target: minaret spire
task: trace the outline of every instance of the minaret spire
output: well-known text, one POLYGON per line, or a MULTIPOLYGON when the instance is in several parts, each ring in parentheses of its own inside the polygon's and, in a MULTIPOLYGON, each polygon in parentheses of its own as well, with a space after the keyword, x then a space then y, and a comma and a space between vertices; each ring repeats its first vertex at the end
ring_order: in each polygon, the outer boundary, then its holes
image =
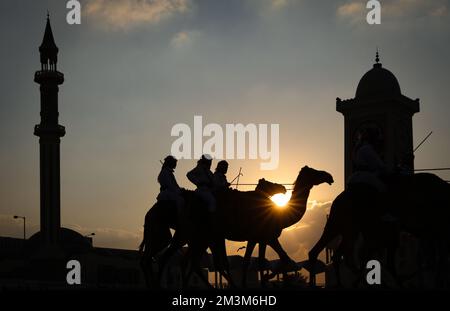
POLYGON ((64 81, 64 75, 56 69, 58 48, 55 43, 50 24, 49 14, 47 20, 43 41, 39 48, 41 64, 41 70, 35 72, 34 81, 40 85, 40 95, 41 106, 40 113, 41 119, 39 124, 35 126, 34 135, 39 136, 40 156, 40 223, 41 239, 44 245, 49 246, 58 244, 60 227, 60 138, 65 135, 65 126, 59 125, 58 98, 59 87, 64 81))
POLYGON ((59 49, 56 45, 53 35, 50 22, 49 12, 47 10, 47 19, 46 26, 43 39, 41 44, 39 48, 40 54, 40 59, 42 70, 56 70, 57 57, 59 49))

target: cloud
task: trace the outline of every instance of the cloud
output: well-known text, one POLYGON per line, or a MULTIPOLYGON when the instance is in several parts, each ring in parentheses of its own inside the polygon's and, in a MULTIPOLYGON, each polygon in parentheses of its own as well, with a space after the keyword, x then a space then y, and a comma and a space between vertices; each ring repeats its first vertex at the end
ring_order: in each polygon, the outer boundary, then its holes
MULTIPOLYGON (((402 18, 413 18, 411 19, 424 18, 443 17, 449 15, 449 5, 447 0, 437 0, 433 1, 425 0, 387 0, 385 1, 381 1, 381 16, 382 24, 384 20, 402 20, 402 18)), ((366 1, 362 1, 352 0, 353 1, 348 1, 337 8, 336 14, 338 18, 345 20, 351 24, 362 22, 365 23, 366 16, 369 11, 366 7, 366 1)))
POLYGON ((337 16, 340 18, 347 20, 352 24, 360 22, 364 20, 366 15, 365 11, 365 7, 363 3, 359 2, 352 2, 344 4, 338 7, 337 12, 337 16))
POLYGON ((247 0, 260 16, 265 17, 276 15, 285 11, 289 8, 292 8, 304 1, 302 0, 247 0))
POLYGON ((383 2, 382 7, 382 14, 385 14, 389 17, 415 17, 438 16, 444 16, 448 11, 448 1, 444 0, 437 0, 433 1, 425 0, 390 0, 392 1, 383 2))
MULTIPOLYGON (((284 230, 280 238, 280 242, 290 257, 297 261, 306 260, 308 252, 317 241, 322 233, 326 220, 326 216, 329 212, 332 202, 321 202, 314 200, 308 201, 307 210, 303 218, 296 224, 284 230)), ((123 249, 130 249, 137 250, 143 236, 143 228, 137 228, 136 231, 104 227, 87 227, 76 224, 63 224, 64 227, 74 230, 82 235, 87 235, 91 233, 96 233, 93 238, 94 246, 123 249)), ((0 236, 6 236, 22 238, 23 222, 13 219, 13 215, 0 215, 0 236)), ((227 241, 227 251, 228 255, 239 255, 243 256, 245 250, 238 251, 239 248, 246 245, 246 242, 241 242, 227 241)), ((27 224, 27 238, 39 230, 38 224, 27 224)), ((268 247, 267 258, 274 259, 279 257, 268 247)), ((253 253, 257 256, 257 247, 253 253)))
MULTIPOLYGON (((290 257, 298 261, 306 259, 308 252, 317 241, 322 233, 326 220, 326 216, 329 212, 332 202, 321 202, 314 200, 308 201, 307 210, 303 218, 296 224, 284 230, 281 236, 280 241, 290 257)), ((143 228, 140 228, 135 231, 104 227, 86 227, 76 224, 63 224, 64 227, 69 228, 83 235, 87 235, 93 232, 95 235, 93 238, 94 246, 99 247, 106 247, 124 249, 137 249, 141 241, 143 234, 143 228)), ((22 238, 23 223, 13 219, 13 215, 0 215, 0 236, 8 236, 22 238)), ((237 242, 227 241, 227 251, 229 255, 244 255, 245 249, 238 252, 238 248, 248 244, 244 242, 237 242)), ((27 237, 39 230, 38 224, 27 224, 27 237)), ((279 258, 269 247, 267 255, 269 259, 279 258)), ((253 254, 257 254, 257 249, 253 254)))
POLYGON ((314 200, 308 202, 307 210, 303 218, 295 225, 283 231, 282 240, 283 245, 285 245, 292 251, 288 254, 296 260, 305 260, 308 252, 317 241, 322 233, 324 226, 326 222, 326 218, 329 213, 332 202, 319 202, 314 200))
POLYGON ((330 206, 331 208, 332 201, 320 202, 316 200, 311 200, 313 201, 308 201, 308 204, 307 209, 309 210, 313 210, 317 208, 321 208, 326 210, 327 214, 329 211, 330 206))
POLYGON ((289 0, 271 0, 271 7, 274 9, 279 9, 283 8, 287 6, 289 2, 289 0))
POLYGON ((194 31, 181 31, 177 33, 176 33, 171 40, 171 46, 179 49, 191 46, 196 37, 198 37, 199 33, 200 32, 194 31))
POLYGON ((435 17, 439 17, 448 16, 449 14, 449 9, 446 5, 442 5, 442 6, 437 7, 432 10, 430 10, 430 15, 435 17))
POLYGON ((155 24, 176 14, 181 14, 189 11, 189 0, 90 0, 85 4, 84 9, 85 14, 91 19, 108 29, 119 29, 126 30, 144 24, 155 24))

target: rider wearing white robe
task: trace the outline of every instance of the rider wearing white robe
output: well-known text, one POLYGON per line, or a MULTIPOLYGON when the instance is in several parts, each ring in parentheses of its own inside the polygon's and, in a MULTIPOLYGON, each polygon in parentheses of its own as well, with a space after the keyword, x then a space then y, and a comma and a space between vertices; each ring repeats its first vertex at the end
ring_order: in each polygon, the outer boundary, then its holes
POLYGON ((210 170, 212 162, 211 157, 207 155, 203 155, 201 159, 199 159, 195 168, 188 172, 186 176, 191 182, 197 186, 196 192, 201 199, 205 202, 210 213, 214 213, 216 210, 216 201, 214 196, 212 192, 213 186, 213 175, 210 170))
POLYGON ((226 174, 228 170, 228 162, 224 160, 223 160, 218 163, 214 173, 213 176, 213 185, 214 191, 223 191, 229 189, 230 183, 227 181, 226 174))
POLYGON ((359 183, 367 184, 370 185, 380 192, 386 192, 386 185, 381 181, 380 177, 386 170, 385 164, 374 147, 375 140, 374 133, 367 131, 361 135, 359 144, 354 155, 353 163, 355 168, 354 173, 350 177, 348 183, 349 185, 359 183))
POLYGON ((177 207, 178 216, 182 211, 184 204, 184 200, 181 194, 181 189, 178 184, 174 175, 174 171, 177 164, 177 160, 171 156, 167 156, 164 161, 162 168, 158 176, 158 181, 160 185, 160 192, 157 197, 157 201, 174 201, 177 207))

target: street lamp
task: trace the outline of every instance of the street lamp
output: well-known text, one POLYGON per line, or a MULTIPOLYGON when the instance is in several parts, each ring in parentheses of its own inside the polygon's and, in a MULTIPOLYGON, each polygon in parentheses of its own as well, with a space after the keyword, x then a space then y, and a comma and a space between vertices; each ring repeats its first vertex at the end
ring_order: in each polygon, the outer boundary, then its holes
POLYGON ((15 214, 14 219, 23 219, 23 239, 26 240, 26 217, 22 216, 18 216, 16 215, 15 214))
POLYGON ((85 237, 83 238, 87 239, 90 244, 93 245, 93 238, 95 235, 95 233, 91 233, 83 236, 85 237))

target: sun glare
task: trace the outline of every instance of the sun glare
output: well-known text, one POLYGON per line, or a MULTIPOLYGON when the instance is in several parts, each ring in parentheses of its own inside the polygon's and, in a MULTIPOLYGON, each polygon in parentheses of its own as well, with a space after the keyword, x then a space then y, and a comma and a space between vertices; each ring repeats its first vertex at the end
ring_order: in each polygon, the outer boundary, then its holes
POLYGON ((285 194, 281 194, 283 193, 277 194, 275 194, 275 195, 271 197, 271 199, 278 207, 282 207, 286 206, 290 199, 292 194, 293 193, 289 191, 285 194))

